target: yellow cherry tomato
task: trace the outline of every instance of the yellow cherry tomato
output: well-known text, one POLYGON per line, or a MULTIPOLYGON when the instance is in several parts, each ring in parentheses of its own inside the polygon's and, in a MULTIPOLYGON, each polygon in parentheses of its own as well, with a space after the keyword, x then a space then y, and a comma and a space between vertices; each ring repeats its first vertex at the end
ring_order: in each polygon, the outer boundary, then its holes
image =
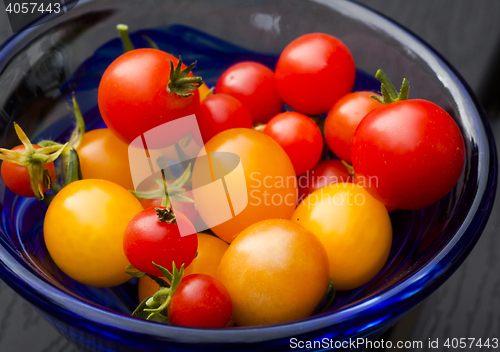
POLYGON ((222 258, 228 247, 227 243, 214 236, 201 233, 198 233, 198 252, 196 257, 184 271, 185 275, 196 274, 205 274, 216 278, 217 269, 222 258))
POLYGON ((81 144, 77 150, 79 157, 83 179, 104 179, 115 183, 127 189, 133 190, 134 188, 130 170, 128 155, 128 145, 115 136, 109 129, 104 128, 90 131, 85 133, 81 144))
POLYGON ((194 199, 198 207, 198 211, 205 222, 217 236, 230 243, 239 233, 249 226, 259 221, 267 219, 290 219, 296 206, 297 188, 297 182, 293 166, 285 151, 270 137, 260 132, 250 129, 240 128, 223 131, 211 139, 205 146, 206 152, 210 157, 207 163, 207 157, 199 156, 194 165, 192 182, 194 199))
POLYGON ((64 273, 82 283, 93 286, 102 287, 109 287, 118 285, 128 281, 131 277, 124 272, 128 264, 123 248, 123 237, 125 229, 130 220, 143 209, 140 203, 132 194, 122 187, 106 180, 81 180, 72 183, 63 188, 53 199, 46 213, 44 224, 44 237, 47 248, 53 260, 64 273))
POLYGON ((338 290, 350 290, 365 284, 381 270, 387 259, 390 251, 392 240, 392 228, 390 219, 385 206, 370 195, 361 186, 350 183, 336 183, 315 191, 302 201, 294 212, 292 220, 310 230, 319 237, 327 250, 330 264, 330 274, 334 287, 338 290))
POLYGON ((230 293, 233 305, 233 319, 238 326, 247 326, 280 323, 308 317, 319 303, 326 292, 329 281, 329 269, 327 253, 321 242, 312 232, 289 220, 265 220, 252 225, 240 233, 227 250, 220 263, 217 278, 223 283, 230 293))
MULTIPOLYGON (((228 244, 216 237, 198 232, 198 253, 196 257, 183 272, 185 276, 192 274, 205 274, 216 278, 216 273, 221 260, 228 247, 228 244)), ((140 279, 138 288, 139 298, 141 302, 145 299, 151 296, 158 291, 159 287, 157 283, 146 276, 140 279)))

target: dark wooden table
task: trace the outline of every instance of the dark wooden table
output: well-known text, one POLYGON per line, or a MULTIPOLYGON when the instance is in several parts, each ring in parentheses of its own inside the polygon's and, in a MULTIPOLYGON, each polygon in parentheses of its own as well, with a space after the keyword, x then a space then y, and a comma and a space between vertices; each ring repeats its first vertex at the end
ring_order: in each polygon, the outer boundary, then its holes
MULTIPOLYGON (((500 89, 498 84, 500 77, 500 0, 359 0, 364 4, 375 9, 398 22, 421 37, 443 55, 463 76, 478 96, 486 109, 496 137, 500 142, 500 89)), ((438 339, 442 342, 447 338, 500 338, 500 237, 496 236, 500 229, 500 202, 497 202, 482 237, 468 258, 449 280, 387 333, 383 338, 395 341, 424 341, 424 349, 411 348, 406 351, 448 351, 442 346, 436 350, 427 348, 427 341, 438 339)), ((76 350, 63 338, 27 303, 0 280, 0 352, 71 352, 76 350)), ((3 2, 0 2, 0 44, 11 34, 3 2)), ((467 349, 467 351, 487 351, 486 347, 467 349)))

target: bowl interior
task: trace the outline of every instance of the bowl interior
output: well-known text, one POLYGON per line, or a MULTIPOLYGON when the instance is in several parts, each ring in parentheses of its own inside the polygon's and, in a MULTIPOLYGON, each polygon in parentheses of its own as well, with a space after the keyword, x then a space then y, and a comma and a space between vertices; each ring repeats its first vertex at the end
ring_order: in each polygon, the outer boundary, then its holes
MULTIPOLYGON (((0 147, 13 147, 19 143, 13 129, 12 120, 21 125, 33 142, 48 138, 64 141, 72 127, 73 119, 66 106, 74 90, 89 129, 104 127, 97 107, 97 90, 102 73, 111 62, 123 52, 115 27, 119 22, 129 24, 136 47, 148 47, 144 34, 155 41, 161 49, 182 57, 185 62, 198 61, 195 71, 211 86, 215 85, 218 76, 233 63, 245 60, 258 61, 273 68, 282 49, 293 39, 307 32, 327 32, 343 40, 352 52, 358 69, 355 90, 379 91, 379 85, 372 75, 381 67, 396 84, 405 77, 410 81, 410 97, 431 100, 446 109, 457 122, 465 138, 466 156, 464 171, 456 187, 443 200, 422 211, 397 211, 391 214, 394 231, 393 247, 385 267, 371 282, 355 290, 339 293, 335 304, 328 313, 343 319, 341 313, 352 307, 361 307, 364 302, 383 295, 402 283, 412 282, 425 269, 429 279, 420 282, 415 288, 416 292, 433 283, 433 278, 444 277, 444 265, 431 272, 428 267, 447 255, 461 239, 465 249, 470 250, 478 235, 462 238, 484 195, 488 176, 491 172, 490 145, 475 104, 459 80, 443 61, 414 37, 388 21, 357 5, 342 1, 231 1, 153 1, 83 1, 66 15, 22 33, 6 44, 0 52, 0 147)), ((43 240, 43 217, 47 207, 43 203, 19 198, 12 194, 1 182, 0 191, 2 225, 0 229, 0 244, 19 265, 62 293, 101 308, 129 314, 137 303, 135 280, 114 288, 93 288, 77 283, 59 270, 48 255, 43 240)), ((465 251, 455 251, 451 260, 460 263, 465 251)))

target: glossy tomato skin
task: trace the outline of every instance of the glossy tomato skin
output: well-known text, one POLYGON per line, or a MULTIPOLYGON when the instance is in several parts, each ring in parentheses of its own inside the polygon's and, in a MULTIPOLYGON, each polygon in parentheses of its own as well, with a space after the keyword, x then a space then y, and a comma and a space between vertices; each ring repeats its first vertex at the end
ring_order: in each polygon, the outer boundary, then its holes
POLYGON ((325 247, 328 254, 330 273, 334 287, 338 290, 350 290, 358 287, 368 282, 381 270, 387 259, 390 251, 392 240, 392 228, 390 219, 385 206, 374 198, 361 186, 351 183, 336 183, 317 190, 306 197, 299 205, 293 215, 292 220, 313 232, 321 241, 325 247))
POLYGON ((444 197, 454 187, 460 176, 463 168, 465 157, 464 141, 459 128, 450 115, 434 103, 424 100, 413 99, 389 104, 374 110, 361 121, 355 133, 352 152, 353 166, 357 176, 369 181, 365 186, 370 194, 385 204, 400 209, 413 210, 426 208, 444 197))
POLYGON ((264 129, 264 133, 272 138, 285 150, 293 165, 296 174, 301 175, 314 167, 320 159, 323 148, 323 137, 319 128, 310 118, 303 114, 296 112, 290 111, 278 114, 269 121, 264 129))
POLYGON ((238 185, 231 189, 230 195, 235 215, 229 214, 228 219, 213 226, 211 225, 220 213, 220 210, 227 206, 228 201, 225 197, 218 201, 211 192, 204 192, 202 188, 206 183, 207 176, 211 183, 211 170, 203 164, 203 159, 199 156, 194 165, 192 182, 194 198, 198 206, 198 210, 202 218, 215 234, 228 243, 232 242, 238 233, 252 224, 265 219, 281 218, 286 219, 290 218, 296 206, 297 192, 297 185, 295 172, 288 156, 278 143, 268 136, 252 129, 231 129, 220 133, 210 140, 205 146, 206 152, 211 155, 211 165, 213 169, 219 170, 219 174, 225 175, 234 170, 229 179, 238 185), (238 157, 241 162, 241 169, 236 168, 233 164, 234 158, 228 157, 229 153, 238 157), (244 178, 244 185, 239 179, 244 178), (244 192, 243 195, 237 191, 244 192))
POLYGON ((229 293, 222 283, 210 276, 203 274, 193 274, 184 277, 178 287, 173 296, 170 304, 167 309, 170 322, 175 325, 187 326, 205 328, 221 328, 225 326, 231 318, 232 312, 232 305, 229 293))
POLYGON ((128 222, 143 209, 138 200, 127 189, 105 180, 80 180, 65 186, 53 199, 47 211, 44 222, 44 237, 47 248, 52 258, 61 270, 74 279, 84 284, 100 287, 109 287, 118 285, 127 281, 132 277, 124 272, 129 263, 123 249, 123 235, 128 222))
POLYGON ((253 124, 251 115, 247 108, 239 101, 235 98, 226 94, 216 94, 206 98, 200 105, 197 115, 197 119, 202 137, 205 143, 217 134, 225 130, 233 128, 252 128, 253 124))
POLYGON ((298 177, 299 195, 298 203, 300 203, 308 194, 312 193, 318 189, 337 182, 353 182, 354 178, 347 170, 340 160, 336 159, 321 160, 312 170, 303 175, 298 177))
MULTIPOLYGON (((199 274, 203 274, 216 277, 217 270, 222 257, 228 248, 228 244, 216 237, 202 233, 197 233, 198 241, 197 256, 185 270, 183 275, 199 274)), ((156 282, 146 276, 141 278, 140 277, 138 292, 140 302, 158 292, 159 286, 156 282)))
POLYGON ((373 95, 377 95, 372 92, 366 91, 360 91, 347 94, 338 101, 329 111, 325 122, 324 129, 325 139, 330 149, 336 156, 350 164, 352 164, 351 152, 354 133, 361 120, 372 110, 384 105, 369 96, 373 95))
MULTIPOLYGON (((11 162, 3 161, 1 167, 1 173, 2 179, 9 190, 18 195, 24 197, 36 197, 31 187, 30 177, 29 175, 28 168, 11 162)), ((54 164, 50 163, 44 166, 44 170, 47 170, 53 182, 55 181, 56 174, 54 164)), ((24 152, 25 149, 24 144, 13 148, 12 150, 24 152)), ((40 149, 41 147, 37 145, 32 145, 36 149, 40 149)), ((44 188, 44 192, 48 191, 44 188)))
MULTIPOLYGON (((181 97, 174 93, 167 93, 170 71, 170 59, 177 66, 178 59, 163 51, 148 48, 132 50, 118 57, 105 71, 100 82, 98 93, 98 101, 99 109, 104 121, 110 130, 127 143, 131 143, 136 137, 153 128, 170 121, 196 113, 200 100, 198 91, 194 90, 192 95, 188 97, 181 97)), ((158 148, 173 144, 183 137, 188 131, 175 131, 166 140, 158 141, 148 141, 148 148, 158 148)))
POLYGON ((216 86, 216 92, 231 95, 240 101, 249 111, 253 118, 253 123, 267 123, 272 117, 281 112, 283 106, 283 102, 277 90, 274 72, 266 66, 256 62, 248 61, 244 61, 236 64, 227 69, 220 77, 216 86))
POLYGON ((154 208, 149 208, 143 210, 134 217, 126 227, 122 242, 124 251, 126 256, 132 265, 137 269, 148 274, 158 276, 162 276, 162 272, 151 263, 153 262, 167 269, 172 273, 172 262, 175 262, 177 268, 180 268, 183 263, 187 268, 195 257, 198 243, 195 229, 189 220, 184 215, 177 211, 175 215, 177 219, 177 224, 158 221, 158 216, 154 208), (190 230, 189 231, 190 235, 181 236, 178 225, 190 230))
POLYGON ((128 154, 129 145, 125 143, 107 128, 103 128, 90 131, 85 133, 82 142, 77 150, 79 158, 83 179, 104 179, 115 183, 129 190, 134 189, 130 168, 128 154))
POLYGON ((326 292, 329 281, 328 259, 326 251, 319 239, 307 229, 288 220, 279 219, 261 221, 252 225, 243 231, 228 248, 220 263, 217 276, 229 291, 233 304, 233 319, 238 326, 249 326, 280 323, 308 317, 319 303, 326 292), (299 288, 301 294, 296 294, 299 288))
POLYGON ((283 100, 294 109, 308 115, 316 115, 325 113, 343 96, 352 90, 355 79, 355 66, 353 58, 347 46, 336 37, 323 33, 308 33, 294 40, 284 49, 280 56, 276 67, 275 74, 278 91, 283 100))

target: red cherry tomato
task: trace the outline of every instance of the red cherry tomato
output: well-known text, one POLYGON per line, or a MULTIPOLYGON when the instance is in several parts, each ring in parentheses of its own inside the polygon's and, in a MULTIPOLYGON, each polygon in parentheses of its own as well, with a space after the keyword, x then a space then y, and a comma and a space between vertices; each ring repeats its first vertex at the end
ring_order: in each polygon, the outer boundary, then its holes
POLYGON ((298 178, 299 194, 299 203, 309 194, 319 189, 331 184, 340 182, 341 183, 353 182, 354 178, 349 173, 347 169, 340 160, 332 159, 321 161, 310 171, 298 178))
POLYGON ((142 211, 131 220, 126 229, 124 235, 123 244, 126 257, 134 267, 143 272, 157 276, 163 276, 160 270, 151 263, 154 262, 160 265, 172 272, 172 262, 175 262, 179 269, 183 263, 186 268, 191 263, 196 254, 198 242, 196 232, 194 227, 188 219, 180 212, 174 212, 177 219, 177 224, 158 221, 158 216, 154 208, 149 208, 142 211), (185 229, 189 229, 190 235, 181 236, 178 225, 185 229))
POLYGON ((246 107, 242 105, 242 103, 232 96, 224 94, 215 94, 204 99, 199 108, 197 115, 197 119, 202 137, 205 143, 217 134, 223 131, 233 128, 253 128, 252 117, 246 107))
POLYGON ((324 129, 325 139, 331 151, 341 159, 351 164, 352 162, 351 155, 352 143, 355 131, 359 123, 364 117, 368 113, 374 109, 382 106, 383 104, 370 97, 370 95, 376 95, 372 92, 366 91, 360 91, 347 94, 338 101, 329 111, 325 122, 324 129))
POLYGON ((246 61, 235 64, 226 70, 220 77, 215 88, 217 93, 224 93, 232 96, 239 100, 249 111, 253 118, 253 123, 267 123, 270 119, 281 111, 283 106, 283 102, 277 91, 274 73, 271 69, 257 62, 246 61))
POLYGON ((335 37, 324 33, 311 33, 302 36, 291 42, 283 51, 280 56, 276 67, 275 74, 278 91, 284 101, 294 109, 308 115, 316 115, 325 113, 343 96, 352 90, 355 79, 355 65, 351 53, 345 44, 335 37))
MULTIPOLYGON (((3 161, 1 167, 1 176, 7 188, 17 195, 24 197, 36 197, 32 189, 30 181, 30 176, 27 167, 16 164, 11 162, 3 161)), ((53 163, 49 163, 44 166, 44 170, 47 170, 53 182, 55 181, 55 168, 53 163)), ((24 144, 13 148, 14 151, 24 151, 25 149, 24 144)), ((33 145, 35 149, 40 149, 41 147, 37 145, 33 145)), ((48 191, 44 187, 44 192, 48 191)))
MULTIPOLYGON (((186 216, 192 223, 195 223, 199 216, 199 214, 194 203, 181 201, 171 198, 172 208, 175 213, 179 212, 186 216)), ((162 198, 156 198, 154 199, 140 199, 140 202, 144 209, 158 207, 162 207, 162 198)), ((156 184, 151 186, 152 187, 147 190, 150 191, 158 189, 158 185, 156 184)), ((185 185, 181 187, 187 192, 191 190, 185 185)), ((168 185, 174 182, 172 181, 167 181, 168 185)))
POLYGON ((425 100, 413 99, 391 103, 372 111, 361 121, 355 133, 352 149, 353 166, 357 176, 364 178, 364 186, 370 194, 385 204, 400 209, 413 210, 426 208, 442 198, 454 187, 460 176, 464 165, 465 152, 464 142, 459 127, 447 112, 435 104, 425 100))
MULTIPOLYGON (((175 93, 166 92, 171 69, 170 59, 177 67, 178 59, 168 53, 154 49, 135 49, 120 56, 107 68, 102 77, 98 92, 98 106, 104 121, 110 130, 127 143, 131 143, 136 137, 153 128, 170 121, 196 113, 199 105, 199 94, 197 90, 192 91, 192 95, 188 97, 183 97, 175 93)), ((173 144, 185 136, 188 131, 177 131, 171 134, 168 139, 160 141, 148 141, 148 148, 157 148, 173 144)))
POLYGON ((214 278, 208 275, 202 274, 192 274, 183 278, 172 298, 167 310, 170 321, 173 325, 177 325, 208 328, 221 328, 225 326, 231 318, 232 312, 232 304, 230 295, 224 285, 214 278))
POLYGON ((300 175, 313 168, 320 159, 323 148, 323 138, 319 127, 309 118, 301 113, 289 111, 277 115, 270 120, 264 129, 264 133, 274 139, 285 151, 289 157, 293 165, 296 174, 300 175))

